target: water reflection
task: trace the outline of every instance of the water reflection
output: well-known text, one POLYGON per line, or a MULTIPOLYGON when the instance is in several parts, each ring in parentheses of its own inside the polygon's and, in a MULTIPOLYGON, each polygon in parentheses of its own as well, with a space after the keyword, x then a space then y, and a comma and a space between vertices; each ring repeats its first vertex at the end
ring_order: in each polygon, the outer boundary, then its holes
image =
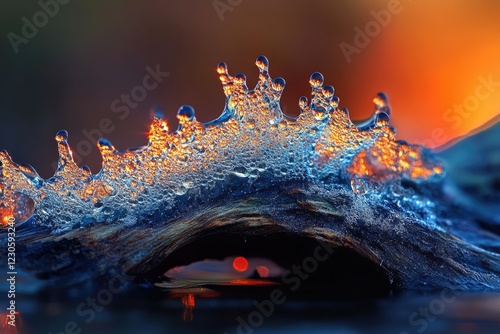
POLYGON ((80 300, 69 300, 63 297, 55 299, 54 295, 46 294, 37 298, 20 298, 20 303, 26 325, 25 333, 64 333, 65 325, 70 321, 76 322, 83 333, 232 333, 391 333, 399 334, 420 333, 472 333, 497 334, 500 327, 500 293, 478 294, 457 293, 454 300, 450 301, 452 296, 451 289, 446 295, 448 301, 443 308, 437 301, 442 301, 442 291, 423 295, 410 292, 387 298, 374 300, 331 300, 318 298, 312 299, 290 296, 285 303, 277 306, 271 315, 262 317, 262 322, 257 317, 249 318, 249 314, 256 311, 255 301, 260 302, 258 290, 251 291, 245 296, 236 297, 234 293, 220 292, 210 289, 199 288, 171 292, 142 290, 129 294, 120 295, 90 322, 86 323, 75 311, 80 300), (196 304, 196 316, 192 315, 196 304))

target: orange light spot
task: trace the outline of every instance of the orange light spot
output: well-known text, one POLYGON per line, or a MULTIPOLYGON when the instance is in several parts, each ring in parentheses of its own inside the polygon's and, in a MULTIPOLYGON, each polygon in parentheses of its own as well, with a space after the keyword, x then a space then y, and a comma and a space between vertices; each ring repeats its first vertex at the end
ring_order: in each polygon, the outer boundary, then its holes
POLYGON ((258 266, 256 269, 258 274, 259 274, 260 277, 268 277, 269 273, 269 269, 265 266, 258 266))
POLYGON ((188 321, 193 321, 193 311, 195 304, 195 298, 193 294, 190 294, 182 296, 182 302, 184 306, 183 319, 185 321, 190 322, 188 321))
POLYGON ((185 308, 192 309, 195 307, 195 298, 193 294, 189 294, 182 297, 182 302, 185 308))
POLYGON ((246 258, 239 256, 241 257, 236 257, 233 261, 233 267, 236 271, 241 272, 243 272, 247 270, 248 266, 248 262, 246 259, 246 258))
POLYGON ((11 211, 10 210, 6 208, 4 209, 0 208, 0 218, 1 225, 6 226, 10 224, 13 220, 13 216, 11 211))

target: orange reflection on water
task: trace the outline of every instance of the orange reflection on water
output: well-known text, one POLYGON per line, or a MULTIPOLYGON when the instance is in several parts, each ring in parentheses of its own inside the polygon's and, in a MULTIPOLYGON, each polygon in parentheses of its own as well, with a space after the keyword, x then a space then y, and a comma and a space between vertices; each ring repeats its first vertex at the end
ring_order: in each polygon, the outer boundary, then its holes
POLYGON ((245 286, 264 286, 275 285, 278 283, 271 281, 267 280, 251 279, 235 279, 237 280, 232 280, 224 284, 219 284, 222 285, 226 285, 245 286))
POLYGON ((193 310, 195 306, 195 298, 193 294, 189 294, 182 297, 181 300, 184 306, 183 320, 186 321, 192 321, 194 317, 193 316, 193 310))
POLYGON ((20 314, 17 310, 14 313, 15 319, 14 323, 9 313, 0 313, 0 318, 6 319, 2 322, 1 326, 2 332, 4 334, 18 334, 23 333, 23 327, 21 319, 20 314), (15 323, 15 326, 11 325, 15 323))

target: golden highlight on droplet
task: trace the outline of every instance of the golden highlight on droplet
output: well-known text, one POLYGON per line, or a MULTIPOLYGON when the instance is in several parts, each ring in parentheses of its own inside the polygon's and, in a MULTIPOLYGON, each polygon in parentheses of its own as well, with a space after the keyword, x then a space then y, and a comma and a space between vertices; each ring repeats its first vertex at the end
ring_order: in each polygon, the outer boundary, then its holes
POLYGON ((99 139, 97 144, 103 160, 102 170, 93 175, 88 167, 75 165, 67 133, 64 129, 55 135, 59 152, 58 167, 53 177, 47 180, 41 179, 32 167, 15 164, 6 152, 0 150, 0 207, 3 225, 5 215, 14 213, 21 223, 33 214, 34 222, 64 230, 83 221, 113 221, 114 208, 126 208, 119 214, 128 221, 135 220, 148 210, 160 207, 168 211, 178 198, 190 192, 197 194, 204 188, 205 194, 235 177, 254 180, 264 175, 282 181, 307 179, 313 182, 333 182, 350 186, 354 192, 360 195, 377 188, 373 185, 407 179, 419 182, 443 175, 443 168, 427 149, 395 140, 395 129, 390 124, 391 109, 386 95, 380 92, 374 99, 375 109, 372 118, 362 124, 352 123, 347 108, 339 109, 340 99, 334 95, 334 87, 324 84, 324 77, 319 71, 312 74, 309 81, 312 90, 310 103, 304 96, 299 99, 300 115, 295 118, 283 114, 279 103, 286 81, 281 78, 272 79, 269 74, 269 62, 265 56, 259 56, 256 61, 259 72, 258 82, 253 91, 247 88, 245 75, 229 75, 226 64, 220 63, 216 68, 227 101, 220 118, 207 123, 198 122, 193 107, 185 105, 180 107, 177 114, 180 126, 174 131, 170 131, 167 122, 160 113, 155 112, 148 133, 148 145, 136 149, 118 151, 108 139, 99 139))

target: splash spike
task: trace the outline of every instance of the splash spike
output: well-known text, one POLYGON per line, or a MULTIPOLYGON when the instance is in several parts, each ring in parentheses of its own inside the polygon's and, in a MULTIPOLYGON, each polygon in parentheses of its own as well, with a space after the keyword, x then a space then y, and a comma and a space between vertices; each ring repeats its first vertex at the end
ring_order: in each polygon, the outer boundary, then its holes
POLYGON ((166 118, 164 113, 160 108, 156 107, 152 109, 150 113, 153 120, 156 119, 161 120, 165 120, 166 118))
POLYGON ((302 95, 299 99, 299 100, 298 104, 300 108, 302 113, 304 113, 306 110, 308 106, 308 101, 307 97, 303 96, 302 95))
POLYGON ((58 170, 63 169, 67 165, 75 165, 72 152, 70 147, 68 143, 68 138, 69 136, 67 130, 61 130, 56 134, 55 139, 58 144, 58 151, 59 155, 58 162, 58 170))
POLYGON ((390 108, 385 94, 379 94, 375 100, 376 112, 369 127, 357 126, 351 121, 347 109, 338 109, 339 101, 332 86, 323 86, 324 78, 318 71, 312 74, 309 81, 312 87, 311 101, 304 97, 299 98, 300 115, 296 119, 282 114, 279 102, 286 82, 281 78, 271 79, 268 72, 269 62, 263 55, 255 60, 260 74, 256 87, 252 90, 246 89, 246 78, 241 73, 232 78, 223 62, 216 67, 227 99, 221 117, 205 124, 196 120, 194 109, 186 104, 178 109, 179 129, 170 133, 166 121, 160 113, 154 111, 149 131, 149 143, 145 146, 119 153, 107 139, 99 139, 97 145, 103 157, 103 168, 94 176, 87 167, 78 167, 73 161, 67 132, 63 130, 56 135, 59 152, 59 167, 54 176, 44 183, 32 168, 13 163, 6 152, 0 150, 0 188, 3 202, 15 209, 16 193, 23 193, 35 202, 33 218, 37 224, 52 227, 56 233, 70 229, 73 221, 106 221, 106 217, 121 214, 137 218, 137 223, 144 217, 149 217, 160 208, 166 212, 175 209, 174 205, 186 197, 207 200, 234 186, 234 180, 243 187, 247 184, 256 187, 274 182, 288 182, 292 180, 303 180, 319 186, 332 183, 361 195, 370 190, 370 185, 390 183, 394 180, 410 179, 416 182, 423 182, 443 172, 442 166, 425 149, 404 145, 397 142, 389 124, 390 108), (72 219, 64 220, 54 210, 73 213, 72 219), (100 216, 100 205, 106 201, 107 216, 100 216), (136 205, 139 198, 143 199, 143 205, 136 205), (34 179, 42 181, 35 184, 34 179))
POLYGON ((391 114, 391 108, 390 108, 388 96, 384 93, 380 92, 376 96, 373 100, 373 101, 375 105, 375 113, 386 113, 389 117, 391 114))
POLYGON ((114 154, 116 150, 115 148, 109 140, 104 138, 100 138, 97 143, 98 148, 104 160, 108 160, 112 159, 112 155, 114 154))
POLYGON ((58 143, 65 142, 68 140, 68 132, 65 130, 61 130, 56 134, 55 139, 58 143))

